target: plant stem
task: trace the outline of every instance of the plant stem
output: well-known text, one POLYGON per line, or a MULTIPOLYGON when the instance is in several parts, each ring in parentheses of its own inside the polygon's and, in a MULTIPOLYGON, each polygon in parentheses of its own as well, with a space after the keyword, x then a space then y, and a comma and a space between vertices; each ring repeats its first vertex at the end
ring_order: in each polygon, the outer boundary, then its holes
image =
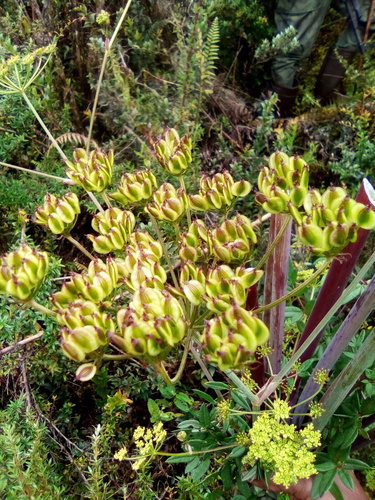
POLYGON ((351 283, 346 289, 317 325, 306 340, 296 352, 292 356, 273 379, 269 379, 267 383, 260 389, 257 395, 261 402, 262 402, 272 394, 282 382, 284 377, 288 375, 293 368, 295 364, 321 331, 328 323, 338 308, 344 303, 346 299, 352 292, 357 285, 364 277, 371 268, 375 262, 375 251, 363 266, 351 283))
MULTIPOLYGON (((190 350, 195 360, 196 360, 200 367, 202 371, 205 375, 208 381, 213 382, 214 382, 214 380, 203 360, 201 358, 199 353, 192 344, 190 350)), ((224 399, 220 391, 218 390, 214 390, 219 400, 223 400, 224 399)))
POLYGON ((254 394, 242 381, 232 370, 225 370, 225 374, 241 391, 244 395, 254 406, 258 406, 259 407, 261 403, 257 395, 254 394))
POLYGON ((128 0, 126 5, 120 18, 116 26, 113 34, 110 40, 106 39, 105 44, 105 50, 101 68, 98 81, 93 107, 91 114, 88 136, 87 145, 86 149, 87 155, 89 152, 90 145, 96 112, 96 111, 103 78, 106 64, 109 53, 120 28, 124 20, 130 6, 132 0, 128 0))
POLYGON ((34 174, 54 179, 59 180, 67 184, 73 185, 75 183, 71 180, 72 179, 59 177, 54 175, 48 174, 41 172, 14 165, 2 162, 0 162, 0 165, 11 168, 19 170, 24 171, 30 174, 34 174))
POLYGON ((69 234, 67 234, 63 236, 74 245, 91 260, 95 260, 95 257, 90 253, 74 238, 69 234))
POLYGON ((114 354, 103 354, 102 358, 100 359, 105 360, 111 360, 118 361, 127 359, 131 359, 131 356, 127 354, 116 355, 114 354))
MULTIPOLYGON (((191 217, 190 210, 189 206, 187 206, 186 211, 186 213, 188 225, 190 228, 191 222, 191 217)), ((181 187, 185 192, 186 194, 186 189, 184 180, 183 175, 180 175, 179 178, 181 187)))
POLYGON ((104 201, 107 205, 108 208, 112 208, 112 205, 110 200, 106 192, 104 191, 100 193, 102 194, 101 195, 104 201))
POLYGON ((86 191, 90 198, 93 202, 97 208, 101 213, 104 213, 104 210, 94 194, 90 191, 86 191))
POLYGON ((164 381, 167 385, 173 385, 172 381, 162 362, 163 361, 160 361, 156 363, 155 366, 157 370, 162 377, 164 381))
POLYGON ((308 286, 312 282, 328 267, 332 260, 331 258, 327 258, 323 264, 304 282, 287 294, 271 303, 263 306, 253 311, 254 314, 258 314, 265 311, 270 309, 287 300, 295 295, 308 286))
MULTIPOLYGON (((212 452, 221 451, 227 449, 233 448, 239 445, 238 443, 234 443, 234 444, 203 450, 190 451, 186 452, 176 453, 170 453, 158 451, 153 452, 151 456, 157 456, 178 457, 194 455, 204 454, 212 452)), ((138 456, 128 457, 124 457, 124 460, 138 460, 145 457, 143 454, 138 456)))
POLYGON ((168 252, 165 246, 163 238, 157 221, 153 215, 149 214, 152 223, 156 232, 158 240, 162 247, 164 256, 166 258, 168 265, 172 278, 174 285, 177 289, 179 289, 179 285, 173 268, 173 265, 168 252))
MULTIPOLYGON (((284 220, 279 232, 275 238, 267 248, 266 252, 262 258, 259 262, 256 267, 257 270, 261 269, 263 265, 268 259, 283 236, 293 218, 289 215, 283 214, 284 216, 284 220)), ((275 215, 279 215, 277 214, 272 214, 275 215)))
POLYGON ((35 301, 35 299, 32 299, 26 302, 27 304, 28 305, 41 312, 50 316, 55 317, 56 315, 56 313, 35 301))
POLYGON ((57 142, 54 138, 49 130, 36 110, 32 103, 29 99, 24 91, 22 89, 21 94, 24 99, 32 112, 45 132, 64 161, 68 159, 64 152, 62 150, 57 142))

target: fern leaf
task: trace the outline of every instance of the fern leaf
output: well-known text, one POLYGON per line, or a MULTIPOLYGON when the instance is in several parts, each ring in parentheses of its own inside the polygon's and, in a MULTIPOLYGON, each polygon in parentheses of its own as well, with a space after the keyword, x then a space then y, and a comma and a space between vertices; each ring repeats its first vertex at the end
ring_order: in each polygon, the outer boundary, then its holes
POLYGON ((206 45, 203 53, 204 59, 204 69, 202 73, 202 80, 210 81, 215 77, 214 72, 216 68, 215 64, 218 58, 219 46, 220 38, 219 21, 217 17, 216 17, 213 22, 208 34, 206 45))
MULTIPOLYGON (((77 133, 72 132, 68 132, 56 138, 56 142, 59 144, 74 143, 78 145, 82 145, 86 146, 87 144, 87 138, 85 135, 77 133)), ((98 144, 92 138, 91 141, 90 141, 94 148, 98 148, 98 144)), ((47 157, 50 151, 54 146, 55 145, 51 144, 47 152, 47 157)))

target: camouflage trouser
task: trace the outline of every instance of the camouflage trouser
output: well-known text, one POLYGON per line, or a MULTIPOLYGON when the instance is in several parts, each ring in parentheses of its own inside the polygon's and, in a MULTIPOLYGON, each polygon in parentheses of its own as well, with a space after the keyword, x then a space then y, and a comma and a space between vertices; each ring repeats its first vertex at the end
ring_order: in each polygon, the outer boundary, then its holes
MULTIPOLYGON (((293 26, 297 31, 297 37, 299 42, 299 46, 289 53, 277 55, 272 64, 272 74, 274 82, 285 87, 293 87, 295 84, 294 79, 302 59, 306 57, 310 54, 312 47, 318 36, 322 23, 331 4, 341 12, 346 13, 344 2, 336 0, 279 0, 275 13, 275 20, 278 34, 283 31, 288 27, 293 26)), ((358 50, 358 46, 355 34, 350 22, 347 26, 336 43, 336 47, 354 51, 358 50)), ((359 28, 360 36, 363 36, 368 13, 371 0, 358 0, 358 4, 360 12, 360 21, 359 28)))

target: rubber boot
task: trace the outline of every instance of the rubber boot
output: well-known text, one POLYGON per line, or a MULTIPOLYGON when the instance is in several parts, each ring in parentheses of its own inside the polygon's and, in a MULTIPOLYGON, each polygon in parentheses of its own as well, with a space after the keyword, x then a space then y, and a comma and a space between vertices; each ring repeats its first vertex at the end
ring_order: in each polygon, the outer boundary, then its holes
POLYGON ((292 87, 287 87, 273 83, 272 91, 278 94, 278 103, 277 105, 279 110, 278 114, 280 118, 284 118, 288 117, 293 116, 293 108, 294 108, 298 91, 298 86, 292 87))
POLYGON ((355 51, 339 48, 331 48, 327 54, 317 79, 315 90, 315 96, 321 100, 321 104, 325 105, 334 100, 336 96, 336 93, 345 75, 346 69, 346 65, 343 65, 340 59, 344 60, 349 64, 353 59, 356 53, 355 51))

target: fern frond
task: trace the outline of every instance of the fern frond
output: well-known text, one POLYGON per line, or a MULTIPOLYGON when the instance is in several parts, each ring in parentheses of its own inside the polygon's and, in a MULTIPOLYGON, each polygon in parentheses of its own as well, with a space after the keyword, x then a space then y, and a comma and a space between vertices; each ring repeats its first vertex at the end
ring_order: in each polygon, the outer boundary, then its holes
POLYGON ((219 21, 217 16, 213 22, 208 34, 206 45, 203 53, 204 59, 204 64, 205 74, 202 74, 202 80, 212 80, 214 76, 214 72, 216 68, 215 64, 218 58, 220 36, 219 21))
MULTIPOLYGON (((56 138, 56 142, 59 144, 74 143, 78 145, 82 145, 86 146, 87 144, 87 140, 88 140, 86 136, 82 134, 72 132, 68 132, 56 138)), ((94 148, 98 148, 98 146, 97 142, 92 139, 91 139, 90 143, 92 144, 94 148)), ((52 148, 55 147, 51 144, 47 152, 47 156, 52 148)))

